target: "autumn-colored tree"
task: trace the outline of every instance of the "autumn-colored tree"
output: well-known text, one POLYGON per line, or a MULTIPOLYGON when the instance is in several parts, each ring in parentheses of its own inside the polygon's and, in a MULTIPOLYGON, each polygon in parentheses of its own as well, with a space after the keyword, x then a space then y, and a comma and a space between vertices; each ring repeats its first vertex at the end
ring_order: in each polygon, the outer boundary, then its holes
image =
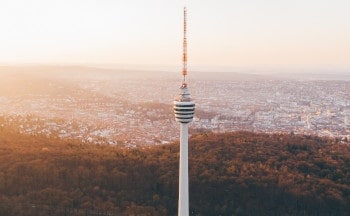
MULTIPOLYGON (((51 137, 23 135, 12 128, 0 128, 0 215, 82 215, 97 214, 126 215, 175 215, 177 211, 179 143, 134 149, 128 149, 116 146, 84 144, 74 140, 66 141, 51 137)), ((252 133, 248 132, 236 132, 223 134, 203 133, 194 135, 190 140, 189 152, 190 188, 190 215, 347 215, 350 210, 350 146, 325 138, 297 135, 252 133)))

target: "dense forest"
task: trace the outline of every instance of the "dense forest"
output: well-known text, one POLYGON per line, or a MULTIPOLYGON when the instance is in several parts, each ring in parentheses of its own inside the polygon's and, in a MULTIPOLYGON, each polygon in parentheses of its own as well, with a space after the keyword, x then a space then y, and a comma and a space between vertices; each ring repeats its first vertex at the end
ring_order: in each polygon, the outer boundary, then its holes
MULTIPOLYGON (((21 134, 12 130, 0 127, 0 215, 177 215, 178 171, 179 143, 143 148, 128 149, 115 146, 83 144, 73 140, 67 141, 41 136, 32 136, 21 134)), ((190 189, 190 215, 348 215, 350 211, 350 146, 330 139, 302 135, 270 134, 259 134, 247 132, 237 132, 221 134, 204 133, 193 135, 190 141, 189 151, 190 189)))

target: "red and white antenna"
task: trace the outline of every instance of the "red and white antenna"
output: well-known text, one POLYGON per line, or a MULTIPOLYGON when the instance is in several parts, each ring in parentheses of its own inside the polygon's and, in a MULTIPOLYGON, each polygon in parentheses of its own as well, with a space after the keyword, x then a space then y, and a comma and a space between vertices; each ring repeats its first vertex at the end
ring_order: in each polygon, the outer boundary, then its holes
POLYGON ((183 84, 186 85, 187 66, 187 10, 185 6, 184 9, 184 21, 183 25, 184 30, 183 41, 183 67, 182 71, 183 79, 183 84))

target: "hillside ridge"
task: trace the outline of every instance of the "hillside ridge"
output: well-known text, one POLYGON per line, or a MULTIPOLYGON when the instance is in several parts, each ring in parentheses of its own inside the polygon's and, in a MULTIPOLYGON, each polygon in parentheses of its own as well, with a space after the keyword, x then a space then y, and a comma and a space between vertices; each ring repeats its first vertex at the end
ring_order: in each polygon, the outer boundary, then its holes
MULTIPOLYGON (((43 136, 29 136, 0 128, 0 215, 41 215, 62 215, 63 211, 70 215, 83 215, 88 210, 106 212, 112 215, 175 215, 177 211, 178 167, 178 143, 149 147, 128 149, 115 146, 82 144, 74 140, 51 139, 43 136), (69 213, 68 209, 76 209, 75 213, 69 213)), ((350 147, 330 139, 311 136, 241 132, 225 133, 226 134, 205 133, 193 135, 189 142, 190 208, 191 215, 346 215, 350 210, 350 147)))

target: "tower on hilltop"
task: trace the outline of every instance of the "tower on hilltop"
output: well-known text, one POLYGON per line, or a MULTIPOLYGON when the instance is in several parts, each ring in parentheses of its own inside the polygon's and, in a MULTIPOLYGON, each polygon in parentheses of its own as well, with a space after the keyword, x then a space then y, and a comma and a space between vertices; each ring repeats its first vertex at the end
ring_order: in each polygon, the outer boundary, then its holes
POLYGON ((191 100, 189 91, 187 85, 186 79, 187 73, 187 11, 185 6, 184 11, 184 26, 183 49, 183 57, 182 59, 183 63, 183 67, 182 71, 183 79, 182 84, 180 88, 180 93, 178 97, 174 100, 174 112, 176 121, 180 123, 180 150, 179 173, 179 189, 178 212, 179 216, 189 216, 189 188, 188 165, 188 125, 193 119, 195 107, 195 103, 191 100))

